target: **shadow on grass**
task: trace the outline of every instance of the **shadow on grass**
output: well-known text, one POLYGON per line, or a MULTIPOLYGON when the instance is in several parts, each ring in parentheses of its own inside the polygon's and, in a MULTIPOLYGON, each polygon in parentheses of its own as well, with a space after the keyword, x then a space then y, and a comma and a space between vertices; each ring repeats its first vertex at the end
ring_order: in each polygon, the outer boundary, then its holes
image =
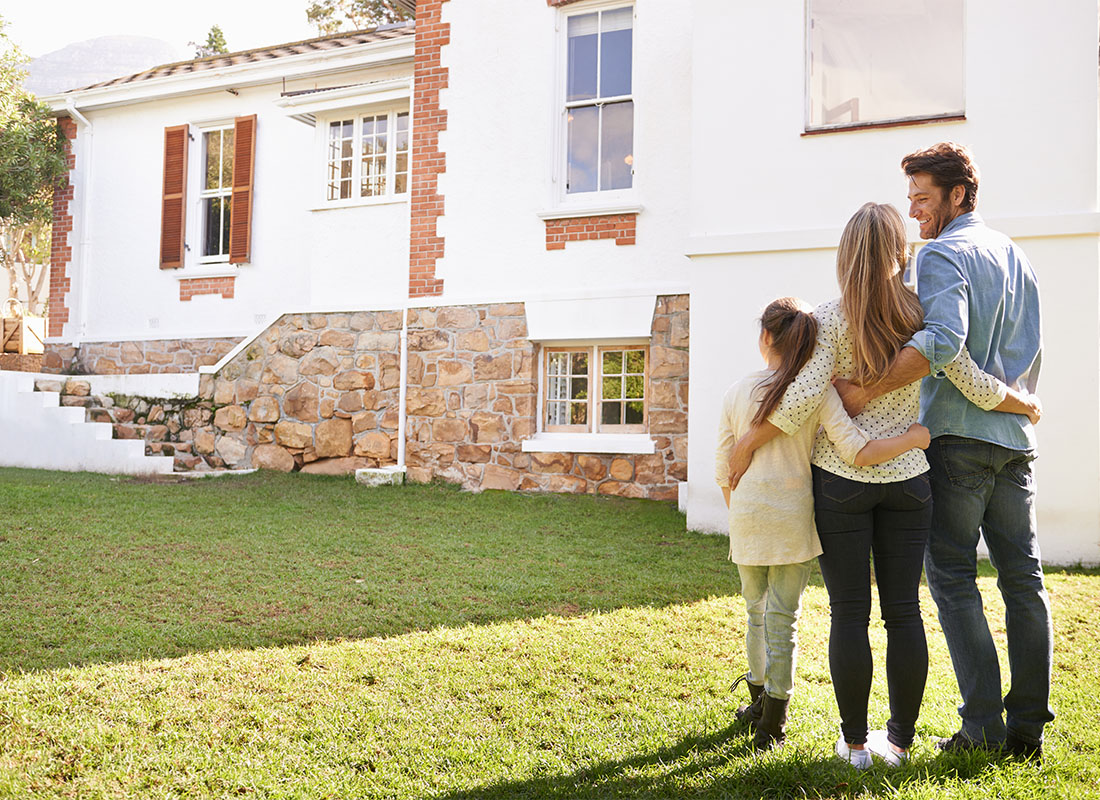
POLYGON ((215 649, 267 647, 329 639, 401 635, 411 631, 642 606, 660 607, 740 592, 736 571, 728 561, 726 538, 686 532, 683 516, 670 504, 617 498, 489 492, 474 495, 443 484, 366 490, 347 478, 259 473, 245 477, 163 484, 99 475, 0 469, 0 671, 38 670, 73 665, 176 656, 215 649))
POLYGON ((799 750, 790 744, 778 751, 759 755, 752 750, 751 737, 735 725, 714 734, 688 737, 670 747, 623 760, 608 762, 567 775, 550 776, 498 784, 441 795, 444 800, 514 800, 518 798, 538 798, 542 800, 605 800, 609 798, 663 798, 688 796, 710 800, 758 800, 763 797, 774 798, 894 796, 902 784, 916 780, 932 788, 973 779, 998 767, 988 755, 943 756, 892 770, 880 765, 861 773, 830 755, 799 750))

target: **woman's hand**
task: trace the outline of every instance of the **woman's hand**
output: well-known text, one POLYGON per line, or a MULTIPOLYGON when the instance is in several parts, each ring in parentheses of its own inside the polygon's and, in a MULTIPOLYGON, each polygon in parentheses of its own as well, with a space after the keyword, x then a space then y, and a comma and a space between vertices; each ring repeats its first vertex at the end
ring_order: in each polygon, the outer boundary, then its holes
POLYGON ((1042 415, 1042 405, 1038 396, 1033 394, 1028 394, 1025 403, 1029 410, 1025 413, 1033 425, 1038 424, 1042 415))
POLYGON ((930 446, 930 432, 928 428, 919 423, 913 423, 908 429, 906 433, 913 443, 912 447, 925 450, 930 446))
POLYGON ((870 398, 867 392, 863 387, 842 378, 833 378, 832 383, 838 393, 849 416, 854 418, 862 412, 870 398))

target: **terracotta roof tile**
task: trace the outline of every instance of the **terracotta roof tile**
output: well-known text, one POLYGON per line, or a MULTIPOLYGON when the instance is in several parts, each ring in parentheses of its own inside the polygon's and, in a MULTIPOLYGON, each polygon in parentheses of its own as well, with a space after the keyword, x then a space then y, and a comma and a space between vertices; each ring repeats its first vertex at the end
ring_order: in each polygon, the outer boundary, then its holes
POLYGON ((261 62, 279 58, 384 41, 414 35, 414 27, 410 22, 402 25, 382 26, 377 28, 350 32, 343 32, 333 35, 221 55, 215 55, 189 61, 172 63, 159 66, 138 73, 109 80, 72 90, 74 92, 120 85, 163 77, 219 69, 242 64, 261 62))

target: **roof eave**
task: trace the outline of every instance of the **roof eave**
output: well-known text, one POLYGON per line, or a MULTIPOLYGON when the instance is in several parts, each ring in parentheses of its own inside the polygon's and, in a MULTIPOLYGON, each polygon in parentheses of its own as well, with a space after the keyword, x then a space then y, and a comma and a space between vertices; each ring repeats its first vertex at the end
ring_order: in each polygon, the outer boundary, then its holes
POLYGON ((349 46, 339 49, 281 57, 267 61, 232 65, 220 69, 171 75, 116 85, 78 90, 40 97, 56 114, 66 113, 70 101, 84 110, 108 108, 190 95, 230 88, 238 89, 277 82, 283 79, 297 79, 413 62, 415 33, 398 38, 349 46))

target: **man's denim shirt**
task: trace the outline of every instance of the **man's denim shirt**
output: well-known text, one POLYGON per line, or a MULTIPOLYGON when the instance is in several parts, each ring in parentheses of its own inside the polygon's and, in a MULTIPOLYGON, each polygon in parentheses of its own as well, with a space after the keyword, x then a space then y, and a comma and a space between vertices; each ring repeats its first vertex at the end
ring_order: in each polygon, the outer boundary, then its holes
POLYGON ((1034 428, 1025 416, 979 409, 968 401, 945 377, 943 368, 957 357, 964 342, 977 365, 1014 388, 1034 392, 1037 386, 1042 350, 1039 294, 1036 276, 1024 253, 1007 237, 988 228, 977 213, 969 212, 951 220, 938 237, 920 249, 916 261, 917 287, 924 314, 924 326, 907 344, 922 353, 930 363, 931 376, 923 380, 921 395, 921 419, 934 437, 950 434, 994 443, 1015 450, 1035 449, 1034 428))

